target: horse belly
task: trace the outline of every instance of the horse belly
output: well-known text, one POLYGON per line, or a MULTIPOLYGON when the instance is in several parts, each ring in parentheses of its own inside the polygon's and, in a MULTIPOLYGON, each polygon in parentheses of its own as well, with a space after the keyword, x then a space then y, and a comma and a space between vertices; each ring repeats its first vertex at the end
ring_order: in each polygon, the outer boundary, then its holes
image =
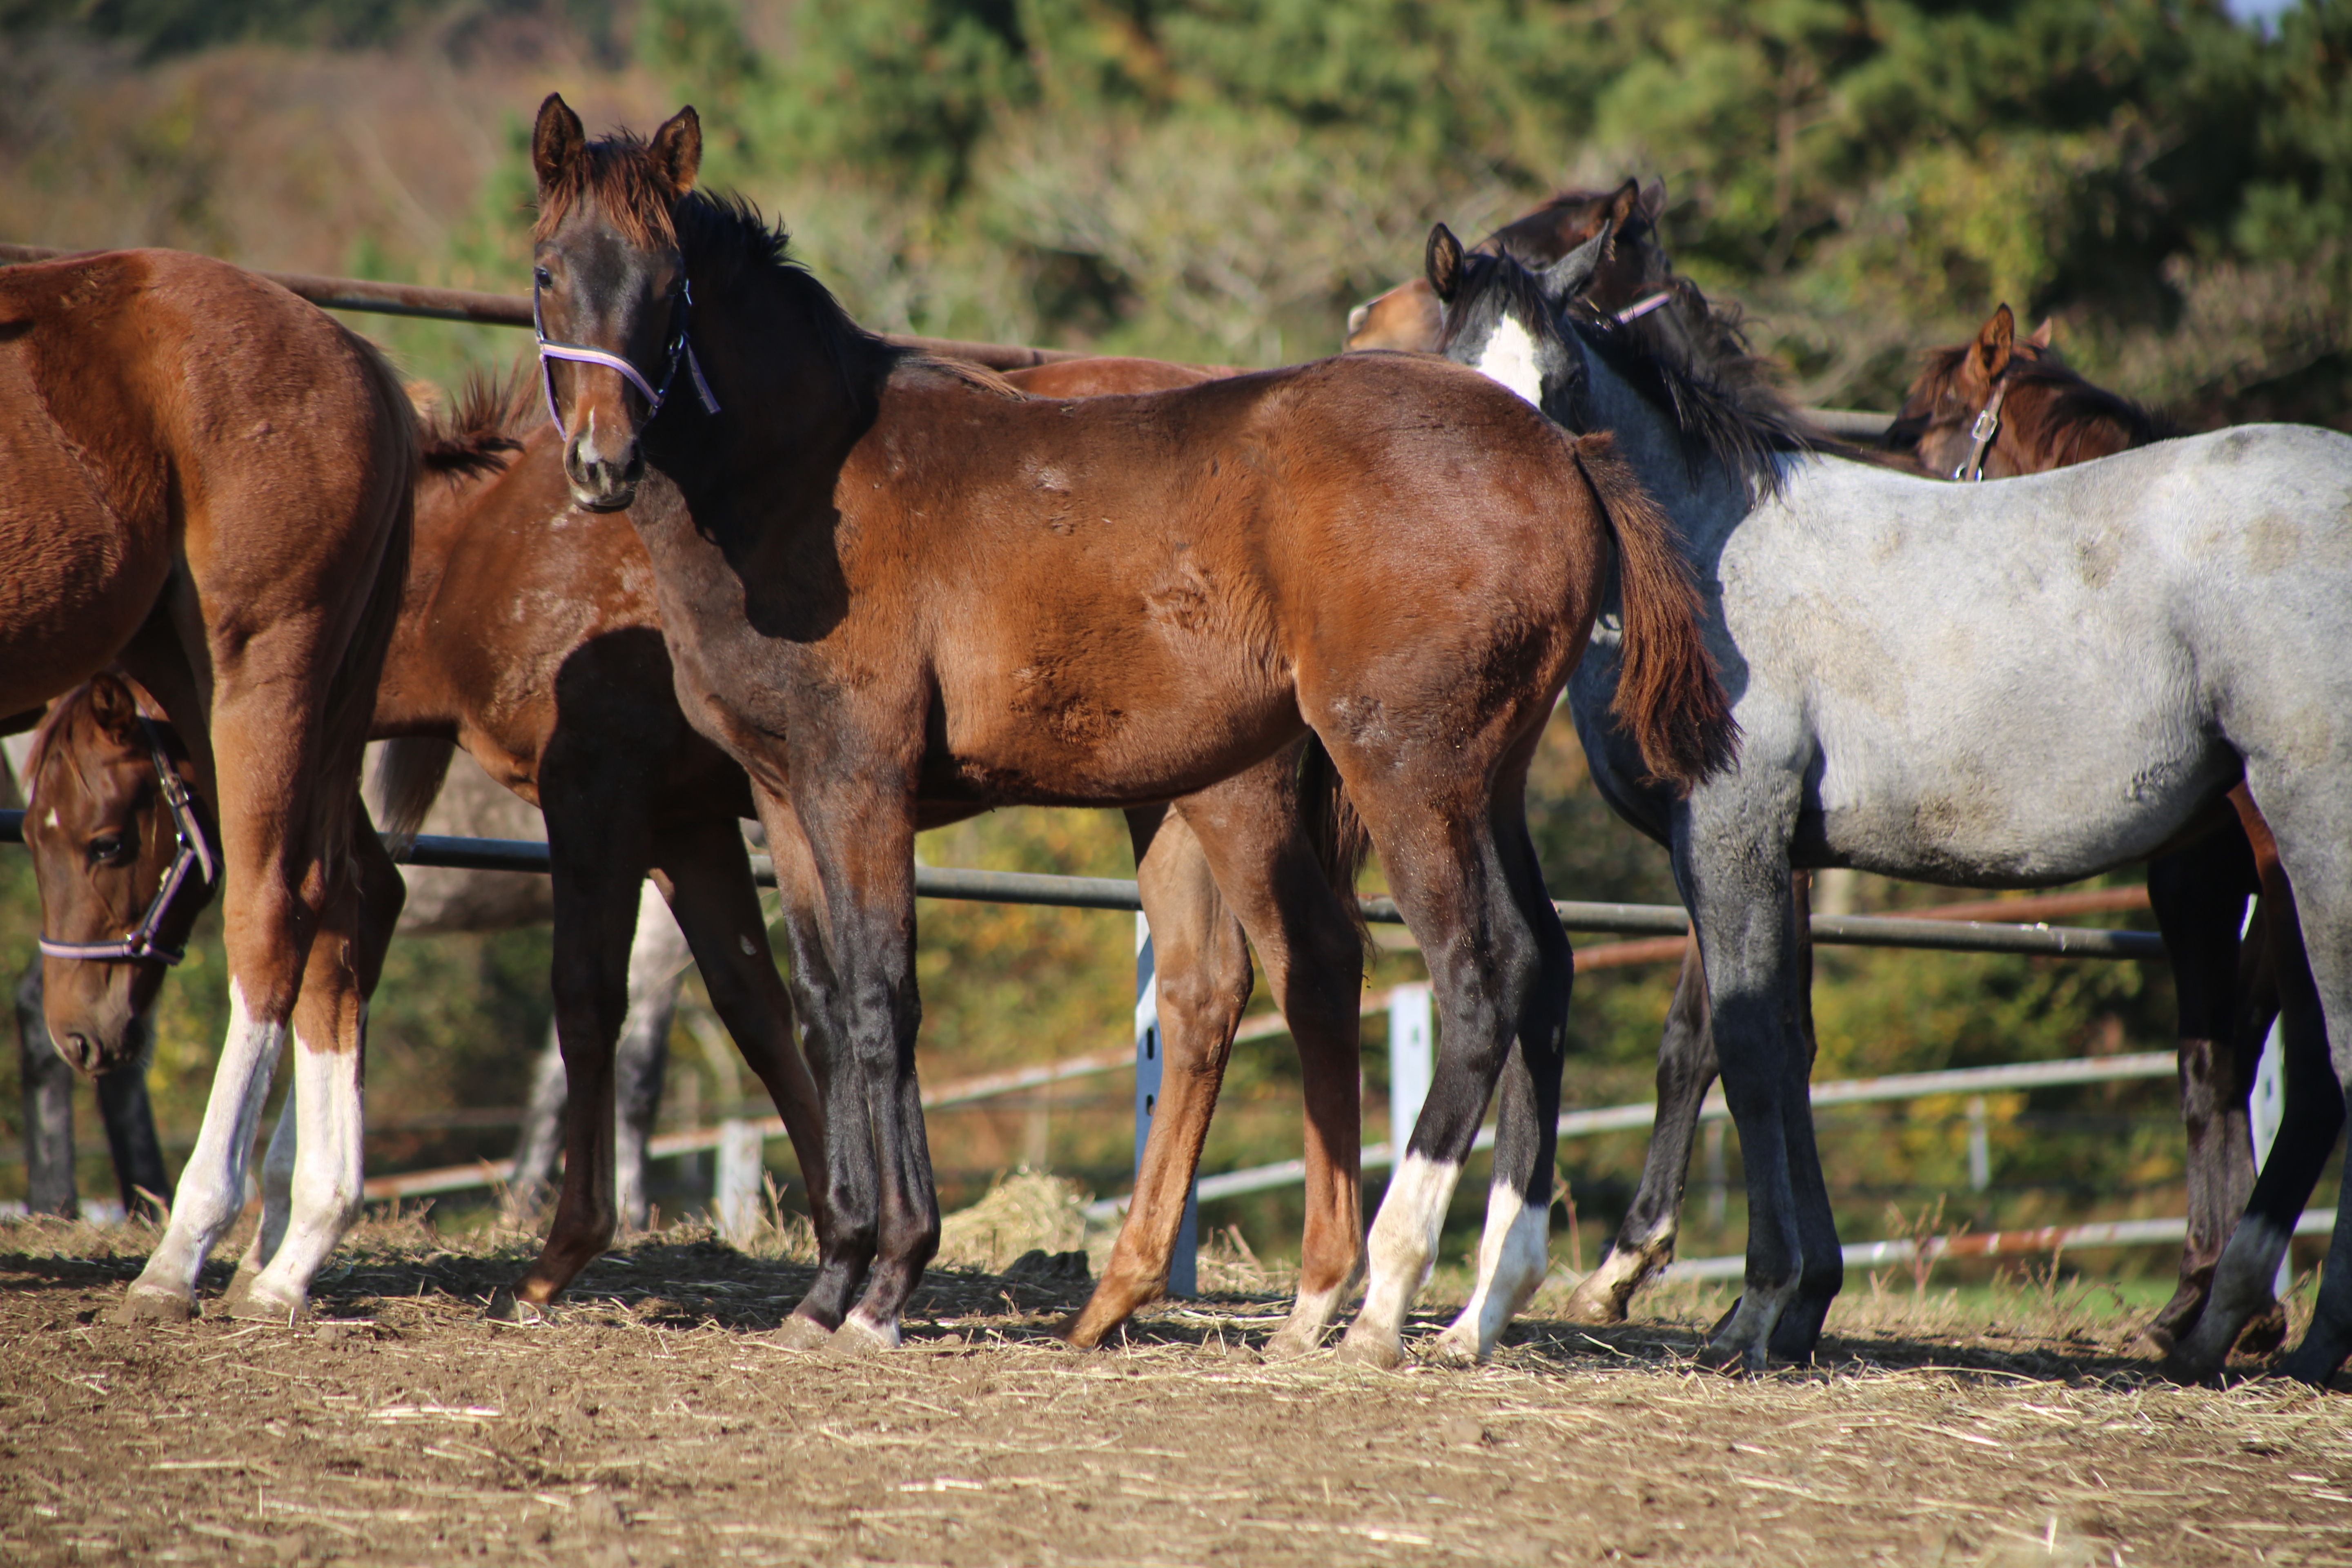
POLYGON ((169 554, 158 542, 149 549, 102 503, 85 474, 49 440, 26 437, 0 432, 0 472, 8 476, 0 491, 0 717, 32 709, 89 675, 117 655, 149 614, 169 572, 169 554))

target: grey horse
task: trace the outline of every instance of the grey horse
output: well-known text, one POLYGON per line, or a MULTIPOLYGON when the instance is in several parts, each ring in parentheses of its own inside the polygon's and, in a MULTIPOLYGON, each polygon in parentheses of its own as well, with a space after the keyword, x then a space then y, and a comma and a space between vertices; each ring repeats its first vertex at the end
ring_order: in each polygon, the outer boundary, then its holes
MULTIPOLYGON (((2216 1366, 2256 1309, 2340 1126, 2352 1050, 2327 1045, 2352 1036, 2352 438, 2313 428, 2260 425, 2159 444, 2073 468, 1975 488, 1940 484, 1823 453, 1793 413, 1757 387, 1727 386, 1631 330, 1559 316, 1608 236, 1538 276, 1506 258, 1466 257, 1442 226, 1431 238, 1429 277, 1446 310, 1446 353, 1493 375, 1574 430, 1612 432, 1621 457, 1675 521, 1706 606, 1709 641, 1744 734, 1738 765, 1677 800, 1654 787, 1608 712, 1619 673, 1619 631, 1605 615, 1568 695, 1597 787, 1625 819, 1667 846, 1701 945, 1727 1100, 1741 1137, 1751 1215, 1745 1292, 1710 1346, 1730 1364, 1810 1354, 1843 1269, 1812 1132, 1800 1024, 1806 1003, 1789 884, 1790 868, 1852 867, 1908 879, 1980 887, 2053 886, 2148 858, 2209 820, 2242 775, 2277 837, 2316 987, 2281 997, 2291 1092, 2280 1137, 2217 1268, 2211 1303, 2178 1356, 2194 1373, 2216 1366)), ((2352 1193, 2346 1194, 2313 1327, 2285 1370, 2323 1382, 2352 1349, 2352 1193)), ((1505 1300, 1533 1282, 1481 1280, 1481 1296, 1505 1300)))

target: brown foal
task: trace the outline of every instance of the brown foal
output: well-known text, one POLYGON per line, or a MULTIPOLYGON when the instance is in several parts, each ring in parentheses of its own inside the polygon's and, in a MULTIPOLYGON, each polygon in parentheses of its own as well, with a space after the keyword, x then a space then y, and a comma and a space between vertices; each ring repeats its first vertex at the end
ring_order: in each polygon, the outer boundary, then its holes
MULTIPOLYGON (((290 1231, 258 1295, 267 1310, 287 1312, 360 1205, 359 1131, 331 1109, 356 1096, 362 1047, 362 925, 383 914, 362 883, 397 901, 397 878, 365 828, 356 785, 369 704, 404 572, 416 448, 408 404, 379 355, 314 307, 237 268, 173 252, 115 252, 0 272, 0 720, 26 712, 117 660, 173 715, 219 818, 233 1019, 199 1141, 180 1185, 170 1227, 124 1304, 131 1318, 184 1319, 203 1257, 241 1207, 247 1152, 276 1058, 292 1037, 298 1102, 312 1119, 290 1231)), ((83 1012, 94 992, 84 976, 51 975, 45 989, 51 1032, 89 1071, 112 1067, 83 1012)), ((110 983, 154 961, 125 958, 110 983)))
MULTIPOLYGON (((866 1289, 835 1336, 850 1345, 890 1343, 939 1231, 916 1079, 912 842, 921 801, 1140 805, 1214 794, 1313 732, 1330 754, 1431 963, 1446 1042, 1425 1110, 1370 1238, 1370 1288, 1349 1353, 1392 1363, 1448 1197, 1498 1082, 1503 1091, 1489 1238, 1509 1257, 1504 1310, 1447 1332, 1445 1352, 1475 1356, 1539 1279, 1570 964, 1526 837, 1521 801, 1528 757, 1614 579, 1621 581, 1628 671, 1622 715, 1660 779, 1689 781, 1727 762, 1733 743, 1723 695, 1696 640, 1696 599, 1664 521, 1601 441, 1577 441, 1485 378, 1420 356, 1356 356, 1135 397, 1028 399, 991 375, 911 356, 857 329, 749 210, 693 193, 701 138, 688 110, 654 136, 588 142, 575 114, 551 97, 533 133, 541 203, 534 261, 551 391, 562 412, 566 474, 583 506, 625 508, 646 542, 688 713, 747 768, 794 921, 794 985, 827 1061, 828 1167, 836 1217, 813 1306, 866 1289)), ((1184 818, 1251 940, 1267 948, 1214 808, 1184 818)))

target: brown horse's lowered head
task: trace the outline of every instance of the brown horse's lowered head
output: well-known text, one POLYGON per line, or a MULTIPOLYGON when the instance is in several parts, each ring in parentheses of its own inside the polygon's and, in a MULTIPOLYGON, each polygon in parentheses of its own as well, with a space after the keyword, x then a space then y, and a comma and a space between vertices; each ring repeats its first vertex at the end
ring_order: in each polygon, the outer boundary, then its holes
POLYGON ((557 95, 550 94, 540 109, 531 146, 540 205, 534 233, 534 283, 544 377, 564 443, 563 467, 576 502, 592 510, 617 510, 630 505, 645 468, 638 438, 665 394, 679 381, 690 302, 684 263, 669 215, 695 184, 702 152, 698 116, 685 107, 646 142, 620 135, 590 146, 581 120, 557 95))
POLYGON ((2004 303, 1988 319, 1971 342, 1929 352, 1885 442, 1889 448, 1910 453, 1922 470, 1935 477, 2002 478, 2047 471, 2147 444, 2173 433, 2160 417, 2130 399, 2091 384, 2064 363, 2053 345, 2053 323, 2047 320, 2030 336, 2019 337, 2011 310, 2004 303))
MULTIPOLYGON (((215 878, 187 876, 160 909, 154 901, 180 849, 173 815, 164 796, 156 760, 158 744, 183 783, 194 784, 194 771, 167 724, 156 719, 142 724, 142 701, 127 681, 105 672, 56 701, 37 734, 26 771, 26 842, 33 856, 46 943, 105 945, 146 929, 152 947, 176 954, 214 892, 215 878)), ((149 1034, 142 1022, 157 995, 167 963, 158 957, 83 958, 48 954, 44 957, 45 1016, 58 1051, 79 1071, 95 1077, 137 1065, 149 1034)))

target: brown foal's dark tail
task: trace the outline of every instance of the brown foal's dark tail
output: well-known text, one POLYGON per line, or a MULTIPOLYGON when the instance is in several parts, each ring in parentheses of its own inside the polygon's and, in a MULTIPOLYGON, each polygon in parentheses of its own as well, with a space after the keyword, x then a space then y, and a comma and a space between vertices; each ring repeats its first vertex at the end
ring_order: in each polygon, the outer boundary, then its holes
POLYGON ((1676 525, 1649 496, 1632 468, 1615 453, 1612 436, 1602 433, 1576 438, 1576 456, 1618 544, 1623 623, 1619 684, 1612 710, 1620 724, 1633 735, 1652 776, 1684 792, 1734 763, 1740 732, 1699 629, 1703 605, 1678 545, 1676 525))
POLYGON ((418 418, 422 470, 457 479, 500 472, 522 446, 516 434, 526 426, 535 409, 530 396, 537 388, 518 372, 502 380, 472 373, 453 407, 420 412, 418 418))
POLYGON ((378 827, 389 841, 388 847, 395 860, 404 860, 411 852, 423 820, 442 790, 457 746, 451 741, 430 737, 407 737, 384 742, 380 749, 373 779, 378 827))
POLYGON ((1300 765, 1299 792, 1302 818, 1311 847, 1330 887, 1360 940, 1369 947, 1371 938, 1356 892, 1360 876, 1372 847, 1370 835, 1354 807, 1334 762, 1319 738, 1309 733, 1300 765))

